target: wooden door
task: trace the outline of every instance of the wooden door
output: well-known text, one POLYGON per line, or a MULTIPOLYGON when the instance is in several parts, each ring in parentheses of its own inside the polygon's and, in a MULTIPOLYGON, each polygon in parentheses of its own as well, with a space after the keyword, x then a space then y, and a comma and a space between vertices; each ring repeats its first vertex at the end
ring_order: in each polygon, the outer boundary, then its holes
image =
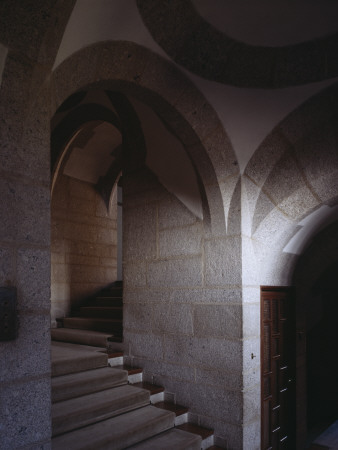
POLYGON ((262 449, 295 449, 295 325, 295 301, 292 288, 283 287, 261 287, 261 417, 262 449))

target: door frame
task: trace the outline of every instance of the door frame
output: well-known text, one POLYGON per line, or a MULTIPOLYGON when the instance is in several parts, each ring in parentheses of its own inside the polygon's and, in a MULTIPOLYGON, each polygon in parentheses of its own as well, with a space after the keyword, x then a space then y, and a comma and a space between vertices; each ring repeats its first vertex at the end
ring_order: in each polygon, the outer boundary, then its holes
POLYGON ((261 371, 261 403, 260 407, 261 411, 261 447, 263 450, 264 430, 264 416, 263 412, 264 402, 264 391, 263 387, 264 379, 264 370, 263 366, 264 356, 264 341, 263 337, 264 309, 263 311, 264 305, 262 300, 264 292, 282 292, 287 293, 291 300, 289 337, 290 341, 289 345, 290 351, 290 367, 292 375, 292 380, 290 384, 290 388, 291 403, 288 407, 291 411, 291 415, 290 420, 291 424, 291 441, 294 449, 296 444, 296 303, 295 286, 268 286, 264 285, 260 287, 260 349, 261 359, 260 363, 261 371))

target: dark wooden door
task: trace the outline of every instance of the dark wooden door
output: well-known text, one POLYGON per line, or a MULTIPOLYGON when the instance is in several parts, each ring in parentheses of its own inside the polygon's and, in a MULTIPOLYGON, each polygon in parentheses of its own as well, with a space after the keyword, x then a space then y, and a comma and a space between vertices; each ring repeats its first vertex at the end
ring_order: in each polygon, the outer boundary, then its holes
POLYGON ((283 287, 261 287, 261 385, 262 449, 295 449, 295 327, 295 301, 292 288, 283 287))

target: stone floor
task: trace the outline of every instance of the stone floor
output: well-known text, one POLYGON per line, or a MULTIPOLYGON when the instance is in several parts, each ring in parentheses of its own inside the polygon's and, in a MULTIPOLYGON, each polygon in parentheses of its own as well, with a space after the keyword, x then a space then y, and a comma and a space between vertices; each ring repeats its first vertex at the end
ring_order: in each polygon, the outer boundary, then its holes
POLYGON ((311 450, 319 449, 326 450, 338 450, 338 419, 313 439, 311 439, 311 443, 307 448, 311 450))

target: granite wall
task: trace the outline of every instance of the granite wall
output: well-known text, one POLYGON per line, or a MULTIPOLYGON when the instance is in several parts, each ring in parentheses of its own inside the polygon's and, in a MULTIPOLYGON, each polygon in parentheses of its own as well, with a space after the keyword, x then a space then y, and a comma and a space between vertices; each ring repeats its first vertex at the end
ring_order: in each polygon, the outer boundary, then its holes
POLYGON ((52 326, 56 325, 55 318, 68 316, 71 309, 77 306, 85 299, 101 288, 115 281, 117 276, 117 204, 115 191, 111 199, 109 212, 102 198, 97 192, 92 184, 63 175, 59 175, 53 191, 51 217, 51 314, 52 326))
MULTIPOLYGON (((196 217, 174 196, 165 190, 149 170, 140 170, 124 176, 124 212, 123 233, 124 255, 124 334, 127 360, 130 364, 143 366, 145 379, 164 386, 167 394, 178 403, 190 406, 189 420, 214 429, 218 443, 234 448, 241 448, 243 435, 242 416, 243 405, 247 404, 246 413, 249 421, 257 412, 251 403, 252 395, 249 389, 243 397, 242 373, 243 369, 243 354, 242 335, 243 317, 240 286, 241 280, 240 266, 241 254, 239 238, 233 235, 211 236, 205 223, 196 217)), ((253 363, 249 353, 245 360, 246 371, 255 371, 258 358, 253 363)))

